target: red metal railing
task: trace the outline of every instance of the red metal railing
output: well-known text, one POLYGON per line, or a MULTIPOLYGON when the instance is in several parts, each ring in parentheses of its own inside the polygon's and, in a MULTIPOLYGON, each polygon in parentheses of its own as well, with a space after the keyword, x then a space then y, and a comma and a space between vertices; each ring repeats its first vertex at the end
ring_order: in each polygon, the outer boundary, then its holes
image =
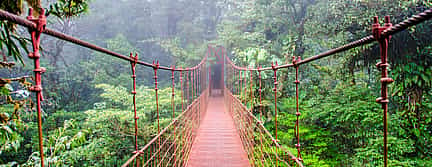
POLYGON ((200 119, 202 119, 201 115, 205 114, 207 108, 208 94, 208 89, 205 89, 200 96, 193 101, 185 110, 157 135, 127 161, 122 165, 123 167, 130 166, 184 166, 189 158, 189 154, 199 126, 200 119))
POLYGON ((247 153, 251 166, 290 166, 294 165, 303 166, 301 162, 290 152, 281 146, 277 141, 263 125, 263 122, 252 114, 248 108, 244 105, 242 103, 238 98, 233 95, 229 89, 225 88, 225 101, 226 107, 232 116, 238 132, 243 144, 243 147, 247 153))
MULTIPOLYGON (((271 64, 271 67, 261 68, 240 67, 236 65, 226 56, 227 69, 230 70, 226 81, 227 87, 224 92, 231 95, 226 98, 230 112, 236 121, 238 131, 241 136, 244 146, 247 150, 253 166, 257 166, 257 159, 256 154, 264 155, 263 151, 257 152, 254 148, 252 151, 248 148, 255 146, 256 143, 250 121, 253 120, 247 113, 251 113, 243 104, 245 98, 246 90, 245 78, 242 78, 242 73, 256 71, 258 72, 259 86, 259 103, 260 118, 262 118, 262 92, 261 71, 273 71, 273 76, 274 86, 273 90, 274 94, 274 111, 275 143, 277 143, 277 117, 278 113, 277 102, 277 87, 278 83, 277 76, 277 70, 279 69, 292 67, 295 68, 296 74, 295 82, 296 86, 296 119, 294 131, 297 142, 295 146, 297 149, 297 157, 292 157, 286 161, 279 157, 286 157, 283 155, 278 157, 281 147, 275 147, 273 151, 275 154, 273 158, 267 156, 275 166, 279 166, 278 162, 281 161, 288 165, 290 160, 294 160, 298 163, 303 160, 301 154, 300 134, 299 115, 300 117, 299 104, 299 67, 304 64, 354 48, 377 41, 379 43, 381 62, 377 63, 377 67, 381 72, 381 96, 375 100, 382 105, 383 113, 383 139, 384 143, 383 148, 383 157, 384 166, 388 165, 388 153, 387 138, 388 134, 387 117, 389 99, 387 86, 394 81, 388 77, 387 67, 389 66, 387 54, 388 44, 392 35, 409 27, 428 20, 432 17, 432 8, 401 22, 393 26, 390 22, 390 18, 386 15, 384 27, 378 23, 378 17, 374 17, 372 28, 372 35, 339 47, 302 60, 298 57, 293 57, 292 63, 282 65, 278 65, 277 62, 271 64), (237 95, 240 99, 235 98, 237 95)), ((252 92, 250 89, 251 99, 253 99, 252 92)), ((250 82, 252 82, 252 75, 250 75, 250 82)), ((291 152, 286 154, 292 156, 291 152)), ((262 162, 261 166, 267 164, 262 162)), ((263 139, 260 137, 260 144, 263 139)), ((264 132, 256 132, 259 134, 264 132)))
MULTIPOLYGON (((38 119, 39 145, 41 160, 41 166, 44 166, 44 160, 41 112, 41 100, 43 102, 41 74, 46 70, 40 66, 40 55, 39 51, 40 37, 42 33, 100 52, 131 62, 133 82, 134 86, 132 92, 134 99, 135 139, 134 143, 135 149, 134 155, 122 166, 132 165, 137 166, 184 166, 187 162, 190 150, 203 114, 206 112, 209 91, 208 86, 208 71, 206 67, 207 55, 197 66, 190 68, 178 68, 161 66, 157 63, 149 63, 138 60, 137 56, 126 56, 78 39, 68 35, 46 28, 46 19, 43 13, 37 18, 33 18, 30 10, 27 20, 16 15, 0 10, 0 18, 29 28, 33 50, 28 57, 34 60, 35 85, 29 89, 36 93, 38 119), (182 90, 182 100, 181 105, 183 110, 185 101, 188 105, 181 114, 175 118, 175 107, 173 107, 173 121, 161 131, 158 118, 158 134, 138 151, 137 130, 137 122, 135 96, 136 92, 135 71, 135 65, 141 65, 153 68, 155 83, 155 95, 158 100, 157 70, 166 70, 172 72, 173 89, 172 93, 174 98, 174 71, 180 72, 180 86, 182 90), (186 87, 183 83, 183 73, 185 73, 186 87)), ((363 45, 378 41, 380 48, 381 62, 376 65, 382 71, 381 80, 381 96, 377 100, 383 107, 384 166, 387 166, 387 120, 388 100, 387 85, 394 81, 388 77, 388 68, 387 52, 390 36, 412 26, 428 20, 432 17, 432 10, 429 9, 402 22, 392 26, 389 17, 385 17, 385 25, 381 27, 376 16, 372 28, 372 35, 339 47, 302 60, 294 58, 292 63, 282 65, 274 64, 270 67, 258 68, 237 67, 227 56, 222 55, 227 63, 224 67, 231 71, 223 70, 231 75, 232 79, 238 83, 225 88, 225 98, 227 107, 234 118, 237 129, 250 160, 252 166, 281 166, 293 164, 300 166, 302 160, 300 146, 299 121, 300 112, 299 107, 299 66, 326 57, 363 45), (278 144, 277 137, 277 69, 294 67, 296 71, 296 118, 295 132, 297 156, 293 155, 278 144), (275 137, 270 134, 262 124, 261 120, 255 117, 243 103, 247 102, 246 97, 247 73, 258 72, 259 80, 260 118, 262 118, 261 71, 272 70, 274 74, 274 81, 275 137), (241 96, 239 100, 236 95, 241 96)), ((158 108, 159 103, 156 99, 155 104, 158 108)), ((250 75, 250 83, 252 83, 252 75, 250 75)), ((173 98, 171 106, 175 106, 173 98)), ((254 98, 251 92, 250 99, 254 98)), ((227 53, 222 49, 222 54, 227 53)), ((159 108, 156 112, 159 116, 159 108)))
MULTIPOLYGON (((191 75, 186 75, 186 93, 188 97, 184 99, 183 93, 184 89, 183 80, 183 70, 179 70, 181 94, 181 104, 182 112, 179 116, 175 118, 176 105, 174 101, 175 97, 175 73, 176 71, 174 67, 171 68, 172 95, 171 99, 172 115, 172 120, 170 124, 162 130, 160 128, 158 89, 158 78, 159 62, 153 62, 155 93, 156 100, 155 100, 157 119, 157 135, 146 144, 142 149, 138 150, 137 141, 135 141, 135 148, 134 155, 126 162, 121 166, 184 166, 187 162, 192 144, 194 140, 203 115, 206 111, 209 92, 207 80, 208 72, 206 66, 207 55, 199 64, 186 70, 186 74, 190 71, 191 75), (188 103, 190 99, 191 101, 184 111, 183 109, 185 100, 188 103)), ((133 75, 134 77, 134 63, 131 63, 133 75)), ((134 85, 132 93, 135 97, 136 92, 134 85)), ((135 132, 135 140, 137 137, 137 132, 135 132)), ((135 110, 135 101, 134 103, 134 112, 135 110)), ((138 59, 136 55, 134 59, 138 59)))

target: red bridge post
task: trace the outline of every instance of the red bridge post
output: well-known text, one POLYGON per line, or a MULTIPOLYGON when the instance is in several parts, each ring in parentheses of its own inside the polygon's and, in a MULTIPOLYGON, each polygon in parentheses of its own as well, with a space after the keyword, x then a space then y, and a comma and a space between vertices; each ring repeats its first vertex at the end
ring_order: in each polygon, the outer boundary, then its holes
POLYGON ((252 70, 253 69, 249 68, 249 74, 250 82, 249 80, 250 84, 250 88, 249 90, 250 96, 249 94, 250 101, 250 105, 251 113, 253 108, 254 108, 253 91, 252 92, 253 83, 253 79, 252 70))
POLYGON ((189 79, 190 81, 189 76, 189 70, 184 71, 186 72, 186 95, 187 99, 186 104, 189 105, 190 99, 190 94, 189 87, 190 89, 190 85, 189 81, 190 83, 189 79))
MULTIPOLYGON (((258 66, 257 69, 258 73, 259 87, 258 91, 259 95, 259 116, 260 114, 259 124, 263 124, 263 120, 262 107, 262 78, 260 66, 258 66)), ((264 164, 264 160, 263 143, 263 135, 264 134, 260 133, 260 141, 261 145, 260 148, 261 156, 261 160, 262 164, 264 164)))
MULTIPOLYGON (((157 71, 159 68, 159 61, 155 64, 153 60, 154 77, 155 91, 156 107, 157 116, 158 134, 160 133, 160 118, 159 109, 158 92, 158 83, 157 78, 158 80, 157 71)), ((159 149, 161 145, 160 138, 158 138, 158 147, 159 149)), ((158 164, 160 161, 160 151, 158 151, 158 164)))
MULTIPOLYGON (((271 66, 274 73, 273 80, 274 78, 274 89, 273 87, 274 94, 274 98, 275 114, 275 139, 277 143, 278 141, 278 135, 277 130, 278 132, 277 121, 277 113, 278 115, 277 106, 277 84, 278 86, 277 77, 277 70, 276 66, 278 66, 277 60, 275 64, 272 62, 271 66)), ((276 166, 278 166, 278 160, 276 157, 276 166)), ((276 148, 276 150, 276 155, 278 152, 276 148)))
POLYGON ((387 137, 388 133, 387 116, 389 99, 388 98, 387 86, 394 81, 393 79, 388 77, 388 73, 387 68, 389 66, 388 61, 388 44, 391 36, 381 36, 381 33, 388 28, 392 27, 392 24, 390 22, 390 17, 388 16, 385 17, 385 24, 381 27, 378 21, 378 17, 376 15, 373 20, 374 22, 372 26, 372 31, 374 38, 378 41, 380 49, 381 62, 377 63, 376 65, 379 70, 381 70, 381 96, 375 100, 382 105, 383 113, 383 121, 384 129, 383 127, 384 144, 383 148, 384 152, 384 166, 386 167, 388 163, 388 156, 387 137))
POLYGON ((244 70, 244 91, 243 89, 244 93, 244 97, 243 95, 245 105, 247 102, 247 74, 249 70, 245 69, 247 70, 244 70))
MULTIPOLYGON (((131 93, 133 96, 133 108, 134 114, 135 132, 134 136, 135 138, 135 151, 133 152, 134 154, 139 152, 138 147, 138 121, 139 117, 137 116, 136 97, 136 65, 138 61, 138 56, 136 53, 134 57, 132 51, 130 54, 130 58, 134 60, 132 61, 130 61, 132 74, 131 78, 133 79, 133 87, 131 93)), ((139 161, 137 158, 136 162, 136 166, 138 167, 139 165, 139 161)))
MULTIPOLYGON (((181 111, 183 114, 184 110, 184 100, 183 83, 183 70, 180 66, 179 70, 180 68, 179 77, 180 85, 181 101, 181 111)), ((180 166, 184 161, 184 156, 185 158, 184 151, 185 146, 183 142, 184 140, 184 136, 185 138, 184 134, 185 129, 183 127, 181 134, 180 132, 181 145, 180 143, 181 151, 181 156, 180 160, 182 160, 178 163, 180 163, 180 166)), ((186 124, 183 126, 186 126, 187 123, 183 123, 186 124)))
POLYGON ((221 78, 220 82, 221 88, 221 92, 223 96, 224 94, 224 89, 223 87, 225 79, 225 65, 224 61, 225 63, 226 52, 224 47, 223 46, 221 51, 222 51, 221 55, 222 53, 220 60, 220 64, 222 65, 221 70, 220 78, 221 78))
POLYGON ((180 70, 179 75, 180 87, 181 92, 180 90, 181 96, 181 110, 183 113, 184 109, 184 103, 183 105, 184 100, 183 85, 183 72, 181 67, 179 68, 180 70))
POLYGON ((192 90, 191 99, 191 103, 193 103, 195 96, 194 92, 195 94, 195 71, 193 68, 191 72, 191 76, 192 80, 191 78, 192 85, 191 83, 192 90))
POLYGON ((236 75, 237 73, 237 80, 236 78, 237 82, 236 84, 237 88, 237 93, 238 97, 236 98, 240 99, 241 102, 241 70, 236 68, 235 68, 237 72, 236 75))
POLYGON ((243 95, 242 96, 243 102, 246 103, 246 84, 247 86, 246 82, 247 70, 242 70, 243 74, 242 75, 242 89, 241 91, 243 95))
MULTIPOLYGON (((172 122, 175 118, 175 79, 174 74, 175 70, 175 66, 173 66, 171 72, 172 88, 172 96, 171 100, 172 110, 172 122)), ((173 163, 174 161, 174 166, 176 166, 176 142, 175 144, 177 136, 176 135, 176 126, 174 123, 173 128, 174 126, 173 137, 174 135, 173 140, 174 144, 173 145, 174 148, 172 149, 174 150, 173 153, 174 158, 173 163)))
MULTIPOLYGON (((196 94, 197 99, 199 97, 201 92, 200 91, 200 71, 201 65, 197 68, 196 73, 196 82, 197 82, 196 86, 197 94, 196 92, 197 96, 196 94)), ((198 111, 198 125, 200 125, 201 119, 201 100, 198 100, 198 104, 199 102, 197 113, 198 111)))
POLYGON ((42 124, 41 101, 43 101, 42 89, 42 85, 41 74, 45 72, 46 68, 40 67, 40 54, 39 50, 40 46, 40 37, 46 26, 46 19, 44 9, 41 9, 41 12, 38 18, 33 18, 33 10, 31 7, 29 10, 29 14, 26 18, 36 24, 36 29, 28 28, 31 35, 31 40, 33 48, 33 52, 29 53, 28 57, 34 60, 34 64, 35 84, 29 88, 29 91, 36 92, 37 106, 38 133, 39 139, 39 145, 41 162, 40 163, 42 167, 44 166, 44 160, 43 141, 42 124))
POLYGON ((237 92, 238 96, 240 99, 241 101, 241 72, 238 68, 237 70, 238 72, 237 73, 238 77, 237 82, 237 92))
POLYGON ((234 68, 231 64, 231 69, 232 83, 230 85, 231 89, 231 93, 232 91, 234 95, 235 93, 235 73, 234 68))
POLYGON ((301 149, 300 140, 299 122, 299 117, 301 114, 299 111, 299 86, 300 82, 298 78, 299 70, 299 65, 296 64, 301 61, 300 55, 296 60, 296 58, 294 55, 293 58, 292 62, 295 68, 296 73, 295 76, 295 82, 294 82, 296 86, 296 118, 295 131, 295 135, 297 140, 297 144, 295 144, 298 153, 297 155, 297 159, 300 161, 302 161, 300 147, 301 149))

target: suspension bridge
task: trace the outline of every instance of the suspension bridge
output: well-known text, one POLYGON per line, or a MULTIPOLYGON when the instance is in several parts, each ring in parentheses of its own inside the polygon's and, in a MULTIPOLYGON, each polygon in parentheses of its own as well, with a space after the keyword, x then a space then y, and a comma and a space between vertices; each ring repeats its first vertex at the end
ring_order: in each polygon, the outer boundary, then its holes
POLYGON ((45 27, 47 22, 43 12, 38 18, 32 17, 32 9, 26 19, 0 9, 0 18, 28 28, 31 36, 32 52, 27 56, 34 61, 34 84, 29 90, 35 92, 41 165, 44 166, 43 138, 41 111, 41 101, 43 101, 42 74, 46 71, 40 64, 40 36, 45 34, 130 62, 133 87, 131 91, 133 98, 133 114, 135 129, 133 147, 130 157, 122 166, 213 166, 221 167, 226 166, 242 167, 247 166, 303 166, 299 118, 301 114, 299 107, 299 86, 301 82, 299 74, 303 65, 357 47, 377 41, 379 45, 381 61, 376 65, 381 72, 381 96, 375 100, 382 105, 383 115, 383 163, 386 167, 388 163, 387 124, 388 97, 387 86, 394 81, 388 77, 388 64, 387 50, 391 36, 408 28, 428 20, 432 17, 432 9, 427 10, 397 24, 391 25, 389 16, 384 17, 384 25, 380 25, 378 17, 373 18, 371 35, 339 47, 302 60, 298 57, 293 57, 291 63, 280 65, 276 62, 266 67, 251 68, 237 66, 228 57, 224 48, 220 46, 209 45, 208 50, 201 62, 191 68, 161 66, 158 61, 150 63, 139 60, 138 55, 132 53, 128 56, 117 53, 45 27), (294 135, 296 152, 292 153, 278 143, 278 127, 277 86, 279 81, 277 77, 278 69, 291 68, 295 69, 296 112, 295 131, 294 135), (138 64, 147 67, 154 71, 154 87, 157 124, 157 134, 149 141, 139 141, 138 136, 138 122, 136 102, 136 77, 135 70, 138 64), (159 121, 158 74, 162 70, 171 72, 172 92, 171 91, 172 121, 165 127, 161 127, 159 121), (262 73, 268 72, 273 75, 274 109, 274 122, 275 130, 273 135, 263 125, 262 73), (181 93, 181 104, 175 104, 174 97, 176 93, 181 93), (181 114, 175 115, 176 105, 181 105, 181 114), (259 112, 257 115, 252 112, 252 107, 257 107, 259 112), (181 92, 174 92, 177 84, 180 88, 181 92), (258 98, 258 104, 254 103, 253 98, 258 98), (139 148, 139 143, 146 143, 143 147, 139 148), (217 70, 216 75, 212 75, 212 70, 217 70))

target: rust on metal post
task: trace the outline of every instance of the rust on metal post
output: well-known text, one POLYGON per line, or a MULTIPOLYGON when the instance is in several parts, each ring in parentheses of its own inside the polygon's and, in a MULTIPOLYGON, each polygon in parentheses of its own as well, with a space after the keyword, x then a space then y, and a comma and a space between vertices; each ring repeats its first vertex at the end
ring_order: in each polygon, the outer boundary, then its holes
POLYGON ((299 123, 299 117, 301 114, 299 111, 299 86, 300 82, 298 78, 299 70, 299 66, 297 63, 301 61, 301 59, 299 55, 297 58, 294 55, 293 58, 292 62, 295 68, 296 74, 295 73, 295 78, 296 78, 294 82, 296 86, 296 118, 295 131, 295 135, 297 140, 297 144, 295 144, 298 153, 297 154, 297 159, 300 161, 302 161, 301 152, 300 138, 299 123))
POLYGON ((36 93, 37 104, 36 102, 37 108, 38 133, 39 139, 39 145, 41 162, 40 163, 42 167, 44 166, 44 160, 43 141, 42 124, 41 101, 43 101, 42 88, 42 83, 41 74, 45 72, 46 68, 40 67, 40 51, 39 53, 40 47, 40 37, 42 33, 46 27, 46 20, 45 13, 44 9, 41 9, 41 13, 37 19, 32 16, 33 10, 31 7, 29 10, 29 14, 27 17, 28 20, 36 24, 36 29, 28 28, 31 35, 31 40, 33 48, 33 52, 30 52, 28 56, 29 58, 34 60, 34 66, 35 84, 28 89, 28 90, 36 93))
POLYGON ((384 127, 383 132, 384 144, 383 148, 384 152, 384 166, 386 167, 388 164, 388 150, 387 143, 388 127, 387 123, 388 101, 389 103, 388 94, 388 90, 387 86, 394 81, 393 79, 388 77, 388 72, 387 67, 389 66, 388 61, 388 46, 391 36, 382 36, 382 32, 387 29, 392 27, 392 24, 390 22, 390 17, 388 16, 385 17, 385 22, 384 26, 381 26, 378 21, 378 17, 375 15, 373 22, 374 22, 372 26, 372 31, 374 38, 378 41, 380 49, 381 62, 377 63, 376 65, 379 70, 381 70, 381 96, 375 100, 382 105, 383 113, 383 123, 384 127))
POLYGON ((133 108, 134 114, 135 132, 135 136, 134 134, 135 140, 135 151, 132 153, 137 153, 138 151, 138 121, 139 117, 137 115, 136 98, 136 66, 138 59, 138 54, 134 54, 136 55, 134 57, 132 51, 130 54, 130 58, 135 61, 130 61, 131 66, 132 76, 131 76, 133 80, 133 89, 131 92, 131 93, 133 96, 133 108))

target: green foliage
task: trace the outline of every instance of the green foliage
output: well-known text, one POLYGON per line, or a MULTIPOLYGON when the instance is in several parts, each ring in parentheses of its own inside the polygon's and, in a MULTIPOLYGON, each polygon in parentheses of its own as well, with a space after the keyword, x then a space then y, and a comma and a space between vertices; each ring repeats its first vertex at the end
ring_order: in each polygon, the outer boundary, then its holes
MULTIPOLYGON (((310 66, 301 66, 300 71, 300 125, 300 134, 305 164, 320 166, 382 166, 382 110, 375 100, 379 95, 380 82, 376 78, 380 72, 372 66, 377 63, 379 48, 372 44, 353 49, 341 54, 315 62, 310 66)), ((402 2, 378 1, 340 1, 336 0, 322 1, 279 1, 257 0, 254 1, 225 1, 230 7, 227 12, 230 17, 224 20, 218 27, 220 38, 216 41, 232 50, 233 59, 237 65, 257 67, 258 65, 269 66, 272 61, 290 63, 293 56, 309 57, 355 40, 370 34, 371 17, 390 15, 394 24, 431 6, 430 1, 406 1, 402 2)), ((391 64, 391 77, 395 79, 389 94, 394 96, 389 105, 389 151, 390 163, 394 166, 421 166, 429 161, 419 163, 418 157, 430 157, 430 153, 431 129, 430 101, 431 79, 430 39, 423 38, 430 34, 430 21, 392 37, 389 57, 391 64), (406 158, 413 158, 412 162, 406 158)), ((294 89, 290 83, 291 71, 278 72, 280 91, 278 103, 279 108, 278 123, 278 137, 285 146, 294 146, 295 101, 292 97, 294 89)), ((263 97, 267 103, 264 107, 266 118, 266 127, 270 130, 274 131, 274 113, 271 75, 263 73, 263 97)), ((235 81, 228 79, 229 84, 235 81)))
POLYGON ((79 16, 87 12, 88 12, 88 6, 89 0, 59 0, 52 4, 50 4, 48 13, 51 14, 55 15, 56 17, 63 18, 68 18, 76 16, 79 16))
MULTIPOLYGON (((125 109, 126 108, 131 108, 133 105, 133 100, 131 94, 130 96, 130 91, 127 91, 126 88, 119 86, 115 86, 104 84, 100 84, 95 87, 105 90, 100 96, 107 100, 106 102, 108 106, 115 108, 125 109)), ((136 99, 137 103, 137 112, 141 113, 145 113, 148 115, 142 118, 146 119, 153 118, 154 120, 154 115, 156 111, 156 102, 155 104, 156 99, 155 92, 154 88, 150 88, 143 86, 139 86, 137 89, 136 99)), ((171 97, 172 97, 171 92, 173 88, 168 87, 158 90, 158 96, 159 104, 161 115, 168 117, 172 114, 171 97)), ((177 93, 174 98, 174 103, 178 106, 181 101, 180 93, 177 93)), ((175 92, 179 92, 179 90, 175 90, 175 92)))
POLYGON ((412 89, 419 88, 430 89, 431 86, 432 88, 432 66, 426 67, 425 69, 425 66, 421 66, 413 62, 404 65, 398 66, 392 72, 395 77, 396 75, 396 81, 400 81, 394 86, 394 92, 397 92, 398 97, 399 96, 403 96, 404 93, 408 93, 412 89))
MULTIPOLYGON (((11 115, 13 111, 13 106, 11 105, 3 105, 5 106, 0 106, 0 143, 0 154, 1 156, 3 152, 10 152, 17 151, 21 146, 21 142, 23 141, 23 137, 18 133, 19 129, 24 127, 23 126, 21 120, 13 119, 11 115)), ((0 158, 0 162, 2 161, 0 158)))
POLYGON ((9 22, 4 21, 0 21, 0 52, 3 57, 12 57, 15 61, 19 61, 20 63, 24 64, 24 61, 22 56, 22 52, 21 48, 23 48, 26 54, 30 51, 27 49, 27 45, 29 41, 29 39, 22 37, 16 33, 14 29, 14 25, 9 22))
MULTIPOLYGON (((80 38, 89 39, 125 56, 132 52, 140 52, 140 59, 149 62, 157 58, 163 65, 190 66, 200 61, 208 43, 220 44, 226 47, 228 54, 237 65, 250 67, 267 66, 276 61, 280 64, 290 63, 293 55, 305 58, 363 37, 370 34, 371 18, 375 16, 391 15, 393 24, 432 6, 431 1, 373 1, 361 0, 351 1, 329 0, 245 0, 207 1, 193 0, 185 1, 175 0, 145 1, 131 0, 112 3, 100 0, 93 3, 96 15, 83 17, 77 23, 89 32, 81 31, 80 38)), ((68 48, 65 52, 72 55, 60 66, 52 66, 42 59, 42 66, 48 67, 44 77, 57 76, 55 85, 50 83, 50 78, 44 81, 44 91, 45 99, 43 108, 44 144, 47 161, 54 166, 119 166, 133 150, 134 136, 130 70, 129 62, 98 53, 68 48)), ((382 110, 375 100, 379 95, 380 82, 377 78, 379 71, 371 66, 378 61, 379 50, 374 43, 353 49, 341 54, 317 61, 311 66, 302 65, 300 69, 300 132, 303 158, 306 166, 382 166, 382 110)), ((432 166, 432 102, 432 85, 430 21, 393 36, 390 46, 391 76, 396 81, 391 84, 389 110, 389 150, 390 166, 432 166)), ((0 164, 33 166, 39 163, 35 114, 22 103, 1 103, 0 112, 0 164)), ((137 107, 140 147, 156 133, 155 111, 155 96, 153 87, 152 70, 138 66, 137 71, 137 107)), ((278 137, 283 146, 296 154, 294 131, 295 115, 294 84, 290 84, 293 76, 290 70, 278 70, 279 86, 278 137)), ((27 53, 28 39, 22 37, 14 24, 6 21, 0 21, 0 52, 6 62, 9 57, 24 64, 23 53, 27 53)), ((81 15, 89 10, 88 0, 59 0, 52 4, 48 4, 50 14, 62 20, 81 15)), ((263 72, 263 103, 265 126, 274 134, 274 103, 272 72, 263 72)), ((171 120, 171 89, 165 72, 158 72, 160 79, 159 99, 162 127, 171 120)), ((0 2, 0 8, 21 15, 23 8, 22 1, 5 0, 0 2)), ((14 92, 15 85, 6 79, 0 88, 2 97, 14 92)), ((12 68, 12 72, 6 70, 5 75, 13 75, 22 69, 12 68)), ((180 91, 176 89, 175 104, 180 104, 180 91)), ((28 0, 29 6, 39 7, 38 2, 28 0)), ((1 64, 0 68, 11 68, 14 64, 1 64)), ((252 106, 254 113, 258 113, 257 106, 252 106)), ((233 84, 234 80, 230 77, 227 82, 233 84)), ((49 50, 56 49, 51 46, 44 46, 49 50)), ((248 92, 240 96, 250 97, 248 92)), ((255 85, 254 94, 258 91, 255 85)))
MULTIPOLYGON (((50 164, 57 166, 61 166, 68 163, 69 157, 63 157, 64 153, 74 149, 86 143, 87 140, 86 135, 89 135, 87 130, 76 130, 77 123, 74 119, 64 121, 64 125, 52 131, 49 135, 44 141, 44 147, 45 161, 50 164)), ((22 166, 34 166, 40 163, 39 152, 35 152, 30 155, 29 160, 22 166)), ((35 143, 34 147, 38 147, 35 143)))
MULTIPOLYGON (((2 20, 0 23, 0 54, 5 59, 2 61, 7 61, 5 57, 12 57, 15 61, 19 61, 23 65, 25 64, 22 51, 26 54, 29 53, 27 46, 31 41, 16 31, 16 24, 8 21, 2 20)), ((88 0, 61 0, 49 5, 51 9, 47 12, 53 14, 57 17, 62 18, 66 18, 75 17, 80 15, 88 11, 88 0)), ((14 14, 20 15, 23 12, 24 6, 23 0, 5 0, 0 2, 0 8, 14 14)), ((40 0, 26 0, 27 4, 31 7, 35 8, 37 12, 34 13, 36 17, 41 7, 40 0)))
POLYGON ((432 89, 432 69, 430 56, 432 52, 431 46, 428 45, 423 48, 417 50, 417 52, 406 55, 403 59, 408 59, 412 61, 409 63, 404 63, 397 66, 392 70, 392 74, 395 78, 395 84, 392 85, 393 98, 395 102, 397 113, 401 119, 399 123, 401 129, 403 129, 399 134, 401 137, 408 138, 415 141, 415 149, 417 154, 422 157, 427 157, 432 155, 432 147, 430 143, 432 136, 430 132, 432 128, 431 123, 432 123, 431 118, 432 114, 429 112, 432 110, 431 103, 432 98, 430 93, 432 89))
MULTIPOLYGON (((383 145, 383 141, 382 136, 378 138, 370 138, 368 142, 369 146, 365 148, 357 148, 356 153, 353 159, 353 165, 356 166, 360 165, 369 166, 381 166, 384 164, 380 161, 383 157, 382 150, 383 145)), ((388 137, 389 149, 389 155, 390 159, 389 162, 389 166, 412 166, 416 163, 405 159, 407 154, 408 155, 414 152, 414 144, 412 140, 408 140, 406 139, 390 136, 388 137)))
MULTIPOLYGON (((78 166, 121 165, 128 156, 133 148, 134 138, 134 126, 133 111, 127 109, 132 107, 132 95, 123 87, 104 84, 100 84, 95 87, 103 90, 101 96, 108 105, 102 109, 89 110, 84 113, 80 112, 71 112, 59 111, 51 115, 48 119, 50 123, 44 125, 49 135, 44 140, 44 144, 46 157, 46 161, 57 166, 78 166), (58 124, 64 121, 64 125, 57 128, 58 124), (75 120, 82 120, 78 122, 75 120)), ((153 90, 143 86, 137 88, 137 111, 139 130, 138 136, 140 145, 144 145, 156 132, 157 125, 149 118, 154 115, 155 109, 154 89, 153 90)), ((171 88, 167 87, 159 90, 160 95, 161 127, 166 126, 171 119, 172 110, 171 107, 171 88)), ((35 152, 30 155, 29 159, 23 166, 32 166, 39 163, 39 152, 35 152)), ((180 104, 180 96, 175 96, 176 104, 180 104)), ((38 145, 34 145, 35 149, 38 145)), ((37 143, 36 138, 34 143, 37 143)))
POLYGON ((336 88, 329 93, 329 95, 317 101, 313 101, 309 106, 314 109, 309 110, 307 114, 309 121, 313 122, 321 128, 329 131, 332 137, 332 141, 328 143, 331 149, 326 152, 324 156, 336 158, 343 158, 341 157, 335 157, 328 153, 334 151, 334 155, 342 154, 346 154, 349 156, 353 153, 355 148, 364 148, 371 144, 368 140, 370 138, 378 138, 380 130, 382 129, 381 121, 380 108, 378 104, 374 101, 375 97, 372 94, 369 88, 361 84, 352 86, 344 84, 339 84, 336 88))

